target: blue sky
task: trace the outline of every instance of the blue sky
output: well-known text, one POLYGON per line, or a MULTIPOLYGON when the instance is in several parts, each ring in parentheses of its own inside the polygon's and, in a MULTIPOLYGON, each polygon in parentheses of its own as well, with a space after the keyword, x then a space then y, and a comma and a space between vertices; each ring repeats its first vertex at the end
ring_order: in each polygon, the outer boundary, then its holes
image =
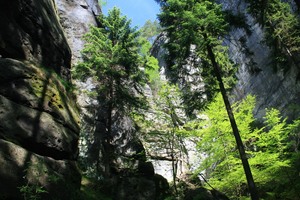
POLYGON ((147 20, 151 20, 152 21, 156 20, 157 16, 156 16, 159 12, 159 5, 153 0, 108 0, 106 1, 107 3, 102 8, 103 13, 106 15, 109 9, 113 8, 115 6, 119 8, 120 8, 122 15, 126 15, 128 19, 132 19, 132 26, 138 26, 139 28, 142 27, 147 20))

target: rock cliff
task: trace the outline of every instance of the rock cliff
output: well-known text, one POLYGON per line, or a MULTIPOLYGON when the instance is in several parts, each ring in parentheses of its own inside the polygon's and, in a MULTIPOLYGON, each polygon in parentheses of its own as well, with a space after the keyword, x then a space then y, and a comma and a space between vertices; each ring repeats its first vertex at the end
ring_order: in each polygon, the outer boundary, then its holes
POLYGON ((97 16, 102 12, 99 6, 97 0, 79 0, 69 1, 59 0, 55 0, 57 7, 59 19, 60 22, 66 35, 67 41, 71 49, 72 53, 72 65, 76 64, 81 58, 81 54, 80 52, 83 48, 84 42, 82 39, 83 35, 88 32, 90 25, 96 25, 96 20, 95 16, 97 16))
MULTIPOLYGON (((166 166, 165 172, 172 169, 170 160, 166 165, 161 161, 153 159, 156 165, 146 162, 145 149, 138 137, 138 129, 135 124, 130 118, 119 113, 114 113, 114 120, 112 134, 109 143, 105 135, 105 114, 99 106, 96 97, 92 98, 88 93, 92 93, 94 88, 92 79, 85 83, 79 83, 78 101, 81 108, 81 117, 78 110, 72 90, 70 70, 72 65, 81 60, 80 52, 84 44, 82 37, 89 29, 89 25, 94 25, 98 23, 95 17, 100 14, 101 10, 96 0, 13 0, 9 2, 2 0, 0 6, 0 119, 0 199, 18 199, 27 198, 28 192, 24 189, 37 187, 42 190, 41 195, 45 198, 73 199, 72 191, 80 188, 80 174, 76 164, 79 152, 78 145, 81 118, 83 120, 81 132, 85 138, 81 142, 81 154, 88 172, 92 167, 104 176, 97 176, 107 184, 107 189, 113 194, 115 199, 161 199, 169 185, 166 180, 154 172, 162 169, 160 165, 166 166)), ((257 96, 256 117, 262 118, 266 107, 276 107, 292 119, 299 116, 297 105, 300 101, 299 97, 300 83, 296 80, 299 70, 294 66, 287 72, 274 72, 270 62, 269 48, 262 43, 264 31, 251 16, 247 14, 247 22, 252 28, 252 35, 247 34, 243 29, 235 29, 229 33, 231 58, 239 65, 238 75, 238 82, 232 93, 232 101, 242 99, 248 94, 253 94, 257 96), (245 38, 247 48, 253 53, 253 61, 258 64, 249 68, 249 58, 243 52, 243 47, 240 38, 245 38)), ((226 9, 236 12, 243 12, 247 9, 244 1, 220 1, 226 9)), ((161 67, 165 65, 163 58, 164 51, 161 47, 165 38, 159 38, 154 46, 153 51, 159 59, 161 67)), ((153 151, 157 152, 153 146, 157 145, 157 140, 150 144, 153 151)), ((173 175, 169 173, 170 179, 173 175)))
POLYGON ((52 198, 71 199, 72 191, 78 190, 80 186, 80 174, 75 162, 78 156, 78 144, 80 119, 78 109, 71 91, 70 77, 71 57, 71 52, 58 17, 55 2, 50 0, 14 0, 9 2, 5 1, 0 1, 0 56, 0 122, 0 191, 2 199, 26 199, 31 195, 42 195, 44 199, 52 198), (40 194, 36 192, 35 188, 40 189, 40 194))
MULTIPOLYGON (((275 71, 272 65, 272 59, 270 49, 263 41, 265 33, 263 27, 259 25, 251 15, 247 11, 247 4, 242 0, 223 1, 219 0, 225 10, 227 10, 235 14, 240 13, 244 14, 246 17, 247 23, 252 33, 250 34, 246 30, 232 27, 233 28, 227 36, 225 45, 229 46, 230 57, 236 64, 238 68, 236 75, 238 79, 237 83, 231 92, 230 96, 232 102, 243 99, 249 94, 255 95, 257 102, 254 112, 256 118, 262 121, 265 114, 265 109, 273 107, 280 110, 284 117, 288 117, 291 120, 299 117, 299 98, 300 86, 299 79, 297 82, 297 75, 300 73, 296 66, 291 66, 288 71, 275 71), (249 56, 249 52, 253 52, 252 56, 249 56)), ((161 72, 168 77, 169 73, 166 69, 166 62, 164 57, 167 53, 163 46, 167 39, 166 33, 162 33, 155 41, 151 51, 152 55, 158 59, 161 72)), ((168 171, 172 172, 172 162, 167 160, 163 161, 156 160, 153 162, 155 167, 168 178, 168 171)), ((154 149, 161 155, 165 155, 153 148, 158 146, 156 141, 156 146, 147 148, 148 152, 154 149)), ((188 82, 190 77, 186 77, 184 82, 188 82)), ((187 156, 193 151, 187 151, 187 156)), ((199 159, 204 155, 197 155, 199 159)), ((184 172, 189 172, 186 168, 184 172)), ((190 79, 194 80, 192 76, 190 79)))
POLYGON ((71 52, 60 24, 56 12, 55 4, 51 1, 22 1, 15 0, 8 2, 4 1, 0 1, 1 11, 0 15, 1 19, 0 24, 1 28, 0 33, 0 38, 1 44, 0 55, 5 58, 15 58, 15 59, 32 61, 41 65, 52 69, 57 73, 66 78, 69 78, 70 73, 69 72, 70 66, 71 52))
MULTIPOLYGON (((297 79, 300 69, 293 65, 290 68, 286 73, 283 69, 275 71, 269 47, 263 42, 264 38, 264 30, 251 15, 247 13, 247 5, 244 0, 239 1, 220 1, 225 9, 233 12, 234 13, 241 13, 246 15, 247 23, 251 29, 252 34, 247 34, 246 30, 238 29, 232 30, 229 35, 229 40, 227 44, 230 50, 230 55, 232 59, 239 67, 237 74, 238 81, 232 93, 233 100, 240 100, 244 98, 249 94, 255 95, 257 102, 255 110, 255 116, 261 120, 265 113, 265 109, 273 107, 280 110, 284 117, 287 117, 291 120, 299 117, 299 108, 300 96, 298 95, 300 91, 300 83, 297 79), (252 58, 252 64, 249 63, 251 57, 245 54, 245 47, 248 51, 253 53, 252 58), (241 39, 245 39, 245 45, 242 44, 241 39)), ((295 7, 295 5, 291 1, 291 6, 295 7)))

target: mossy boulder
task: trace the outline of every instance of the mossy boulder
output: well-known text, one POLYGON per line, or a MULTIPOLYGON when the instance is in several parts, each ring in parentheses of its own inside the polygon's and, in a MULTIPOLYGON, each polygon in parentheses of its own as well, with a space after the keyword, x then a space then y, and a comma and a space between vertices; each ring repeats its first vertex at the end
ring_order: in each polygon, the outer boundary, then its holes
POLYGON ((0 87, 0 118, 2 122, 0 132, 1 137, 14 142, 28 149, 41 155, 52 157, 58 159, 75 159, 77 155, 77 143, 79 135, 79 113, 76 107, 75 101, 68 94, 64 86, 58 78, 55 72, 46 71, 32 64, 9 59, 0 59, 0 78, 3 82, 0 87))
POLYGON ((78 155, 78 141, 80 129, 79 111, 76 105, 76 101, 71 92, 66 89, 66 82, 52 70, 47 70, 37 64, 30 62, 24 62, 12 59, 0 58, 0 122, 0 193, 4 199, 23 199, 25 195, 37 195, 45 199, 71 199, 72 191, 79 190, 81 176, 75 162, 78 155))

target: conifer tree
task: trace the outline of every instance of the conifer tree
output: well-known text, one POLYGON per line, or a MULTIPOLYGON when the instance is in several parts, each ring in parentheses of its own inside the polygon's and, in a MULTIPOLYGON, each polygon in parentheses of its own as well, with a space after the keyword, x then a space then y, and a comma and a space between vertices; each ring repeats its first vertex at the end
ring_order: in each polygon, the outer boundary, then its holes
POLYGON ((114 8, 109 12, 107 17, 102 15, 99 20, 102 24, 101 28, 95 27, 91 27, 91 31, 84 36, 86 43, 82 52, 84 61, 77 65, 74 74, 75 76, 84 80, 89 77, 93 77, 98 83, 98 91, 99 97, 102 101, 103 105, 107 108, 108 114, 108 118, 107 127, 110 133, 111 125, 112 111, 116 109, 122 112, 130 111, 133 108, 144 107, 144 102, 141 93, 141 86, 147 81, 145 73, 139 68, 145 63, 139 53, 141 44, 138 39, 139 33, 136 29, 130 27, 130 21, 125 16, 121 16, 120 9, 114 8))
POLYGON ((299 16, 293 12, 289 3, 278 0, 262 1, 246 0, 249 4, 249 10, 251 14, 255 17, 258 23, 264 27, 265 31, 265 36, 264 40, 267 45, 271 48, 271 52, 274 60, 273 65, 276 70, 282 70, 286 71, 289 70, 291 65, 295 65, 300 69, 299 61, 300 45, 300 25, 299 16))
POLYGON ((152 43, 153 43, 153 41, 154 37, 158 35, 161 31, 160 28, 161 30, 161 28, 158 21, 156 20, 152 22, 151 20, 147 20, 143 26, 143 28, 142 26, 140 30, 141 32, 141 37, 145 38, 152 43))
MULTIPOLYGON (((96 84, 96 90, 99 107, 98 110, 101 121, 106 128, 99 130, 101 136, 95 135, 95 141, 91 151, 98 155, 102 147, 102 151, 108 151, 103 156, 106 164, 112 159, 110 153, 113 150, 110 144, 112 137, 112 129, 114 113, 118 113, 126 116, 135 109, 140 108, 146 108, 146 103, 144 95, 142 93, 142 87, 147 81, 147 77, 141 69, 146 62, 140 52, 141 42, 139 39, 139 32, 129 24, 132 22, 120 14, 120 9, 114 8, 109 11, 107 16, 102 15, 98 18, 101 23, 101 27, 90 27, 90 31, 84 36, 85 44, 82 51, 83 61, 77 65, 74 71, 74 77, 84 81, 88 78, 92 78, 96 84)), ((105 166, 104 173, 108 175, 110 166, 105 166)), ((97 163, 97 170, 100 164, 97 163)))
MULTIPOLYGON (((202 0, 168 0, 164 1, 160 1, 162 8, 162 12, 159 17, 161 23, 168 35, 169 40, 166 44, 169 56, 168 64, 170 68, 178 72, 184 68, 191 53, 191 46, 196 45, 194 50, 202 62, 197 66, 201 68, 205 84, 206 87, 210 86, 209 83, 214 83, 216 79, 223 98, 232 129, 243 165, 246 176, 251 197, 254 200, 259 199, 255 184, 252 175, 245 151, 233 113, 228 98, 222 77, 222 74, 229 70, 231 66, 228 58, 226 49, 222 45, 222 36, 226 35, 227 24, 224 20, 224 16, 222 11, 221 6, 211 1, 202 0)), ((208 87, 205 91, 210 91, 208 87)))

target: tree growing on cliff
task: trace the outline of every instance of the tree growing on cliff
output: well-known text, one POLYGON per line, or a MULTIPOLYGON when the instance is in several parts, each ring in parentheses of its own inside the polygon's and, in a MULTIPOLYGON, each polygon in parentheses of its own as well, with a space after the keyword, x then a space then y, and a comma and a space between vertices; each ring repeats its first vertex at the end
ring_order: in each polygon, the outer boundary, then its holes
MULTIPOLYGON (((211 1, 189 0, 167 0, 161 1, 162 11, 159 17, 161 23, 168 35, 169 41, 165 44, 169 54, 169 61, 168 59, 169 68, 179 72, 188 64, 187 61, 191 54, 191 46, 195 44, 194 51, 198 57, 202 59, 198 66, 202 70, 202 74, 206 87, 217 82, 224 101, 228 116, 240 155, 246 176, 251 197, 254 200, 258 199, 258 195, 246 154, 234 116, 228 98, 222 76, 227 72, 232 70, 228 57, 226 49, 222 45, 222 37, 226 34, 227 28, 227 24, 224 19, 224 15, 221 6, 211 1)), ((208 87, 205 91, 209 92, 208 87)))
POLYGON ((142 26, 140 30, 141 32, 141 37, 142 37, 146 38, 149 42, 153 43, 153 41, 157 35, 161 32, 161 28, 158 21, 156 20, 152 22, 151 20, 147 20, 143 26, 143 28, 142 26))
POLYGON ((166 81, 161 79, 157 80, 156 77, 160 75, 158 70, 153 71, 150 77, 155 78, 149 83, 153 93, 150 97, 149 95, 150 108, 144 117, 138 116, 135 119, 141 130, 140 138, 147 144, 148 143, 149 147, 147 147, 147 155, 150 159, 171 162, 171 170, 173 182, 172 187, 174 190, 176 196, 180 194, 177 186, 178 180, 178 174, 180 174, 180 170, 184 164, 186 164, 185 156, 187 151, 182 136, 178 134, 179 129, 184 125, 185 119, 181 102, 181 94, 177 85, 170 84, 166 81))

